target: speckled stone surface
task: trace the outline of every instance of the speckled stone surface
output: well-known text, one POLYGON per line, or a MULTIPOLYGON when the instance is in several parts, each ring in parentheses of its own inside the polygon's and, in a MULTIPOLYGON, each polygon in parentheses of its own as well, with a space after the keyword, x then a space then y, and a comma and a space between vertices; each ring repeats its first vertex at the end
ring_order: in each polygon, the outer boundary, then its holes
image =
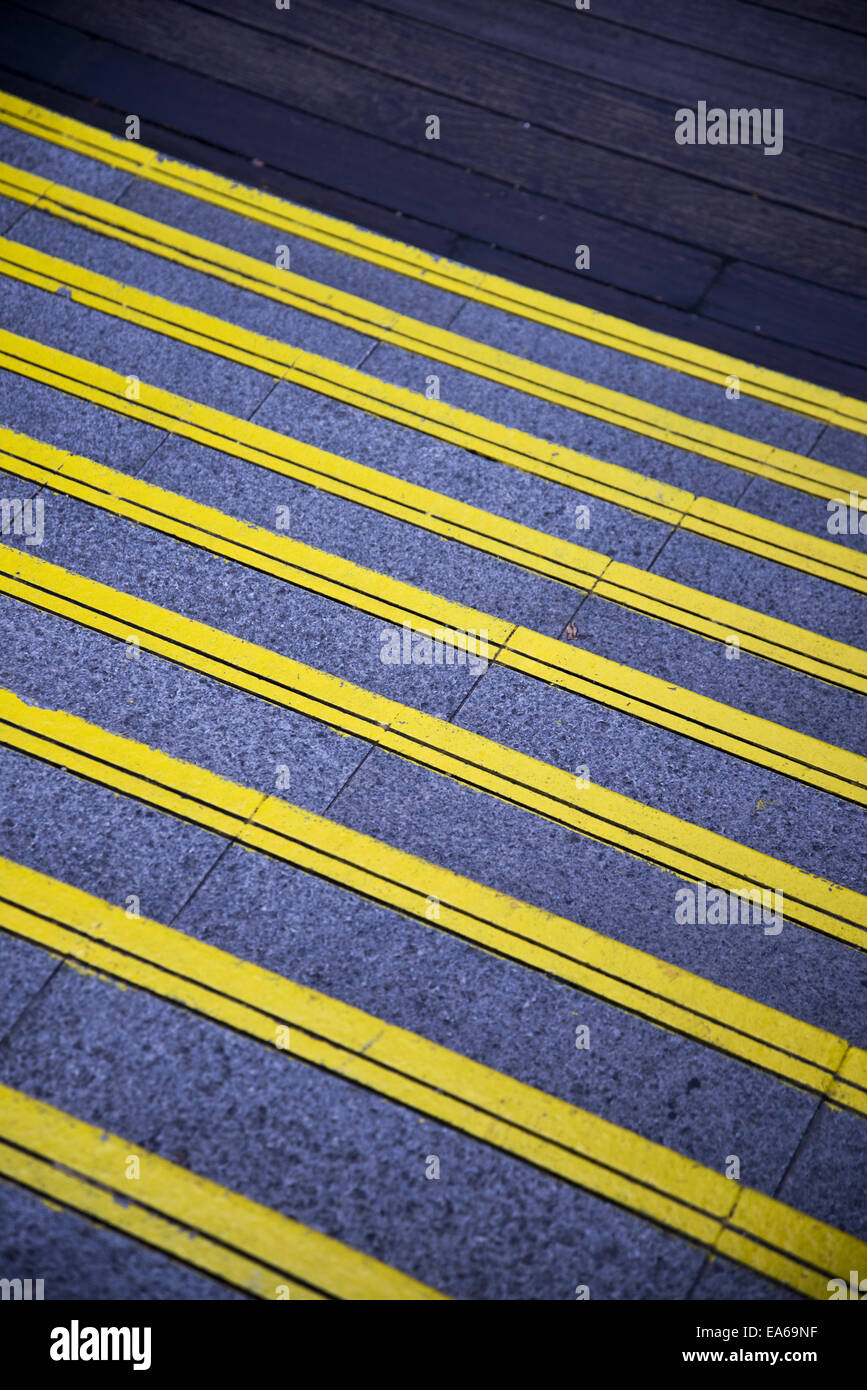
MULTIPOLYGON (((582 1283, 594 1299, 795 1300, 798 1295, 502 1150, 135 987, 120 988, 7 931, 0 933, 0 1080, 343 1240, 460 1299, 572 1299, 582 1283), (430 1156, 440 1159, 439 1179, 424 1176, 430 1156)), ((123 907, 134 897, 142 914, 543 1090, 720 1172, 737 1156, 742 1182, 867 1239, 862 1173, 864 1122, 773 1076, 462 938, 4 745, 0 750, 0 854, 123 907)), ((675 922, 676 875, 327 726, 145 652, 130 660, 125 644, 0 593, 0 684, 28 702, 66 711, 533 903, 866 1046, 867 974, 853 948, 801 927, 686 927, 675 922)), ((737 758, 507 669, 383 664, 383 620, 13 475, 0 470, 0 497, 44 504, 44 536, 29 553, 397 700, 568 771, 587 766, 590 780, 863 892, 864 810, 737 758)), ((529 627, 863 755, 867 747, 861 697, 658 622, 369 508, 0 368, 0 423, 266 529, 325 552, 487 613, 529 627)), ((863 596, 635 514, 8 277, 0 301, 0 326, 557 537, 863 648, 867 629, 863 596), (575 506, 588 505, 590 526, 577 531, 575 506)), ((626 354, 483 306, 0 126, 0 159, 274 264, 278 245, 289 246, 292 272, 691 417, 864 474, 864 439, 626 354)), ((437 375, 442 400, 826 539, 828 508, 815 498, 432 360, 1 198, 0 229, 12 239, 422 392, 437 375)), ((8 1183, 0 1183, 0 1274, 45 1279, 47 1299, 239 1299, 239 1291, 8 1183)), ((27 549, 24 535, 4 534, 2 543, 27 549)), ((839 544, 863 548, 865 536, 842 535, 839 544)))

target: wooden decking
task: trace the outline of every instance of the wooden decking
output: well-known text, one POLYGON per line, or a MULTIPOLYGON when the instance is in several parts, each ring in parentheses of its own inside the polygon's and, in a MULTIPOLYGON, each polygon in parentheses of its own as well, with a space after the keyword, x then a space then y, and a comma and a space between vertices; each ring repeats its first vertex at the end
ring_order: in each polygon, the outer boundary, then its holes
POLYGON ((0 86, 121 134, 127 114, 139 115, 143 142, 398 238, 660 330, 856 395, 867 396, 865 277, 867 6, 845 0, 719 0, 714 4, 685 0, 592 0, 588 11, 567 0, 298 0, 285 10, 266 0, 153 0, 125 7, 103 0, 29 0, 1 6, 0 86), (674 140, 676 109, 705 100, 709 106, 783 109, 784 150, 774 158, 757 147, 680 145, 674 140), (578 245, 589 246, 589 268, 574 268, 578 245), (439 139, 427 138, 431 115, 439 119, 439 139))

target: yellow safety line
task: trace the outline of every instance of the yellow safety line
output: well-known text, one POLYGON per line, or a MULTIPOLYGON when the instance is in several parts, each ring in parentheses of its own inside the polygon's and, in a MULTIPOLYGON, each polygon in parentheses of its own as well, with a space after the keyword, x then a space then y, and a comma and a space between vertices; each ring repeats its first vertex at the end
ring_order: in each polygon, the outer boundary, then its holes
MULTIPOLYGON (((740 1262, 761 1269, 815 1297, 826 1297, 828 1278, 853 1266, 842 1263, 867 1246, 775 1202, 754 1215, 748 1189, 673 1151, 425 1039, 145 918, 130 922, 122 910, 23 867, 0 860, 4 885, 0 908, 0 926, 126 984, 142 988, 423 1113, 714 1249, 725 1235, 738 1246, 740 1262), (754 1241, 768 1242, 757 1266, 754 1241)), ((36 1154, 54 1154, 51 1115, 46 1126, 43 1113, 35 1112, 24 1141, 36 1154)), ((5 1120, 0 1120, 0 1134, 21 1144, 20 1130, 10 1135, 5 1120)), ((77 1159, 85 1174, 104 1180, 104 1167, 95 1175, 77 1159)), ((236 1237, 235 1244, 246 1254, 255 1250, 236 1237)), ((118 1167, 113 1181, 120 1186, 124 1171, 118 1167)))
MULTIPOLYGON (((42 560, 27 551, 4 546, 0 548, 0 593, 125 641, 282 706, 290 708, 474 786, 498 791, 521 805, 526 786, 503 746, 277 653, 42 560), (479 768, 503 774, 490 782, 479 779, 479 768)), ((867 806, 867 759, 727 707, 598 658, 590 658, 597 680, 575 679, 566 687, 610 704, 610 694, 601 683, 609 666, 622 685, 616 706, 633 715, 648 715, 663 726, 736 754, 867 806), (669 703, 661 709, 650 704, 654 696, 669 703)), ((519 628, 494 658, 539 679, 551 676, 562 643, 519 628), (539 670, 525 653, 536 649, 539 670)), ((457 652, 441 644, 441 661, 461 662, 457 652)), ((487 660, 480 642, 468 653, 474 660, 487 660)))
POLYGON ((667 335, 657 333, 620 319, 436 256, 161 155, 152 149, 121 139, 9 95, 0 95, 0 120, 9 125, 181 193, 447 291, 725 387, 734 376, 742 393, 834 426, 867 433, 867 405, 859 400, 667 335))
MULTIPOLYGON (((725 1254, 732 1258, 739 1259, 755 1268, 760 1269, 771 1277, 780 1278, 805 1292, 808 1290, 804 1279, 810 1280, 815 1291, 813 1296, 825 1296, 824 1274, 831 1266, 817 1263, 827 1258, 829 1243, 838 1248, 841 1239, 848 1244, 845 1258, 841 1249, 841 1271, 845 1262, 854 1260, 858 1251, 859 1243, 854 1241, 838 1232, 798 1213, 793 1213, 772 1200, 746 1190, 740 1190, 734 1215, 739 1218, 738 1221, 730 1220, 720 1235, 719 1252, 725 1254), (781 1242, 779 1249, 770 1248, 781 1235, 791 1229, 794 1225, 797 1241, 781 1242), (815 1263, 812 1270, 797 1269, 798 1260, 806 1258, 806 1264, 815 1263), (821 1271, 821 1278, 817 1277, 817 1271, 821 1271), (799 1242, 806 1254, 798 1247, 799 1242)), ((831 1086, 837 1088, 841 1098, 851 1092, 856 1092, 864 1089, 867 1072, 865 1068, 865 1056, 857 1049, 850 1049, 839 1069, 841 1080, 835 1080, 831 1086)), ((714 525, 725 526, 725 519, 708 518, 708 528, 714 525)), ((850 423, 849 427, 865 430, 867 426, 863 423, 854 425, 850 423)), ((858 407, 863 419, 863 409, 858 402, 852 402, 854 406, 858 407)), ((9 1152, 16 1152, 4 1144, 3 1148, 9 1152)), ((844 475, 838 470, 840 477, 853 477, 856 475, 844 475)), ((433 1296, 430 1291, 423 1290, 423 1295, 433 1296)), ((614 576, 615 584, 620 580, 621 576, 614 576)), ((790 528, 774 528, 781 532, 790 528)), ((406 1297, 419 1296, 419 1294, 407 1294, 406 1297)), ((706 529, 703 534, 711 534, 710 529, 706 529)), ((732 512, 736 509, 726 508, 725 511, 732 512)), ((265 1212, 270 1217, 275 1213, 265 1212)), ((834 419, 833 423, 843 423, 834 419)), ((575 307, 566 305, 569 310, 575 307)), ((651 355, 645 352, 638 355, 651 355)), ((815 413, 808 410, 802 413, 815 413)), ((187 171, 189 175, 196 171, 187 171)), ((494 277, 482 277, 490 280, 494 277)), ((742 389, 746 389, 742 381, 742 389)), ((235 1194, 227 1194, 234 1198, 235 1194)), ((386 1271, 388 1275, 394 1271, 386 1271)), ((696 370, 693 374, 700 375, 696 370)), ((828 492, 820 495, 830 495, 828 492)), ((690 529, 700 529, 698 526, 690 529)), ((27 1101, 32 1105, 38 1104, 27 1101)), ((81 1123, 74 1120, 74 1124, 81 1123)), ((830 396, 834 393, 825 393, 830 396)), ((769 376, 773 374, 763 374, 769 376)))
MULTIPOLYGON (((0 270, 8 275, 52 292, 64 286, 76 301, 266 373, 287 380, 535 474, 587 492, 667 523, 677 522, 694 500, 693 494, 622 467, 594 459, 397 386, 331 360, 116 281, 8 239, 0 239, 0 270)), ((9 192, 4 183, 0 163, 0 193, 9 192)), ((44 199, 38 201, 40 209, 50 210, 44 199)))
POLYGON ((0 1174, 166 1252, 261 1298, 332 1298, 362 1300, 421 1300, 443 1298, 436 1291, 371 1257, 117 1136, 6 1086, 0 1084, 0 1174), (132 1157, 139 1159, 139 1177, 129 1178, 132 1157))
MULTIPOLYGON (((288 1298, 306 1301, 321 1301, 325 1296, 238 1253, 234 1250, 127 1200, 122 1203, 105 1189, 35 1156, 0 1141, 0 1177, 32 1191, 51 1207, 64 1208, 167 1254, 242 1291, 261 1298, 288 1298)), ((2 1125, 2 1110, 0 1106, 0 1129, 2 1125)), ((140 1150, 128 1156, 140 1156, 140 1150)))
MULTIPOLYGON (((689 418, 580 379, 399 314, 352 295, 301 277, 120 207, 72 190, 64 190, 64 203, 52 198, 53 185, 38 179, 33 190, 22 194, 24 201, 135 246, 162 255, 175 262, 356 331, 579 412, 799 490, 825 498, 847 497, 854 491, 863 502, 867 480, 859 475, 689 418), (45 189, 40 199, 35 198, 37 189, 45 189)), ((19 180, 7 180, 0 188, 14 198, 19 180)))
MULTIPOLYGON (((867 554, 659 482, 491 422, 451 406, 368 376, 361 372, 116 281, 15 242, 0 238, 0 272, 52 292, 63 286, 77 302, 286 381, 294 383, 533 474, 636 512, 867 594, 867 554)), ((379 487, 387 489, 394 479, 386 474, 379 487)))
POLYGON ((559 582, 595 592, 632 609, 672 622, 708 637, 727 642, 734 636, 745 648, 786 666, 867 693, 867 653, 635 567, 612 561, 610 557, 513 522, 286 437, 276 432, 116 373, 85 360, 0 329, 0 367, 16 373, 298 480, 514 563, 559 582))
POLYGON ((431 625, 448 630, 441 636, 466 651, 468 633, 487 632, 489 645, 500 646, 515 628, 512 623, 453 602, 302 543, 242 521, 141 480, 0 427, 0 454, 2 469, 178 539, 395 624, 422 624, 429 633, 431 625))
MULTIPOLYGON (((8 860, 0 859, 0 925, 7 931, 170 998, 245 1031, 250 1031, 250 1008, 268 1015, 268 1027, 253 1034, 282 1048, 286 1038, 277 1030, 285 1025, 305 1030, 300 1039, 292 1035, 291 1052, 323 1066, 337 1064, 344 1075, 347 1061, 331 1052, 311 1051, 314 1037, 334 1047, 350 1047, 360 1060, 384 1063, 398 1072, 407 1034, 346 1006, 162 925, 136 918, 132 927, 126 913, 70 886, 8 860)), ((650 957, 578 927, 571 928, 589 943, 587 976, 596 957, 608 970, 624 968, 647 998, 644 1016, 665 1003, 657 992, 661 979, 673 981, 672 999, 690 999, 694 1017, 690 1030, 686 1007, 680 1012, 688 1027, 671 1028, 672 1012, 663 1010, 650 1021, 718 1049, 728 1029, 739 1059, 867 1116, 867 1053, 830 1033, 650 957)), ((529 908, 542 924, 547 915, 529 908)), ((608 1002, 622 1004, 615 995, 608 1002)))
POLYGON ((367 507, 504 559, 565 584, 585 584, 604 570, 608 557, 363 465, 194 401, 157 389, 138 379, 122 377, 108 369, 0 329, 0 366, 148 423, 367 507))
MULTIPOLYGON (((3 587, 4 591, 112 635, 135 640, 156 653, 323 722, 440 771, 455 772, 456 764, 449 756, 451 726, 368 692, 232 637, 72 575, 23 556, 25 562, 18 573, 42 580, 39 593, 28 582, 3 587), (57 603, 54 598, 58 577, 68 596, 57 603)), ((805 1044, 798 1024, 783 1038, 776 1029, 776 1017, 771 1010, 772 1028, 767 1027, 766 1011, 723 992, 683 977, 675 996, 660 983, 674 967, 662 966, 628 947, 614 945, 590 932, 581 946, 582 983, 611 1002, 642 1013, 660 1024, 721 1046, 795 1082, 823 1090, 832 1073, 831 1054, 845 1045, 835 1038, 817 1054, 809 1028, 805 1044), (704 987, 708 999, 691 1014, 683 1008, 684 999, 699 999, 704 987)), ((473 739, 480 761, 499 758, 503 750, 485 739, 473 739)), ((8 574, 17 570, 15 552, 0 553, 8 574)), ((473 767, 458 768, 463 780, 473 781, 473 767)), ((516 796, 520 788, 506 783, 506 794, 516 796)), ((534 923, 547 920, 529 909, 534 923)))
POLYGON ((496 662, 711 746, 863 805, 862 792, 855 789, 864 772, 865 760, 860 756, 657 678, 618 664, 526 628, 517 628, 494 658, 496 662))
POLYGON ((867 1092, 867 1053, 862 1049, 852 1047, 846 1055, 827 1094, 830 1101, 844 1107, 862 1109, 864 1097, 867 1092))
MULTIPOLYGON (((864 803, 864 759, 856 755, 526 628, 516 628, 500 618, 466 608, 289 539, 246 524, 144 482, 0 429, 0 460, 5 470, 229 559, 401 626, 396 636, 403 652, 404 628, 429 640, 434 656, 438 641, 443 664, 466 664, 467 660, 499 662, 531 676, 853 801, 864 803)), ((9 550, 3 563, 10 574, 26 572, 9 556, 27 555, 26 551, 9 550)))
MULTIPOLYGON (((9 691, 0 691, 0 743, 302 868, 398 908, 428 909, 430 895, 448 903, 453 884, 447 871, 284 801, 228 781, 205 769, 110 732, 66 712, 29 705, 9 691), (442 894, 433 886, 444 873, 442 894)), ((817 931, 862 950, 867 944, 867 898, 723 836, 599 786, 578 787, 570 774, 490 742, 499 754, 500 768, 477 768, 473 785, 508 800, 510 784, 522 782, 521 804, 542 816, 685 877, 733 894, 763 894, 768 914, 817 931)), ((452 757, 444 760, 443 770, 459 781, 463 763, 472 761, 474 736, 454 727, 452 757)))

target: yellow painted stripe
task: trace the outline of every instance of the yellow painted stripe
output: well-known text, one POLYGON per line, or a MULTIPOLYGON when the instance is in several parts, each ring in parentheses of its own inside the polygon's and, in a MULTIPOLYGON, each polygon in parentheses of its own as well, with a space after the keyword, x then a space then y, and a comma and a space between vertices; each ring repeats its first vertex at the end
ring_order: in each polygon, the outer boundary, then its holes
MULTIPOLYGON (((53 292, 62 285, 77 302, 276 377, 294 383, 533 474, 653 518, 867 594, 867 554, 687 492, 491 422, 480 417, 365 375, 361 372, 97 274, 18 243, 0 238, 0 272, 53 292)), ((393 486, 392 476, 380 474, 380 494, 393 486)), ((4 190, 0 164, 0 194, 4 190)))
POLYGON ((567 643, 519 626, 497 653, 494 661, 642 719, 864 806, 863 784, 867 769, 865 758, 665 681, 612 661, 567 643))
POLYGON ((592 591, 601 597, 720 641, 737 636, 741 646, 762 657, 863 694, 867 693, 867 653, 750 609, 703 594, 695 604, 690 596, 694 591, 658 575, 613 561, 592 591))
POLYGON ((127 378, 89 361, 0 330, 0 365, 32 379, 41 380, 64 391, 255 464, 447 538, 458 541, 565 584, 582 585, 599 575, 608 563, 608 557, 355 462, 226 413, 140 382, 132 386, 127 378))
POLYGON ((563 688, 864 805, 864 759, 818 740, 732 708, 568 644, 474 610, 470 610, 291 540, 237 521, 214 510, 48 446, 0 429, 0 461, 6 471, 56 490, 291 583, 303 587, 476 656, 481 652, 479 633, 487 633, 488 661, 508 665, 528 675, 563 688))
POLYGON ((286 436, 142 383, 131 386, 125 377, 85 360, 0 329, 0 366, 74 395, 354 501, 575 587, 591 589, 616 602, 724 642, 734 635, 747 650, 862 693, 867 692, 867 654, 849 646, 631 566, 616 563, 605 555, 528 528, 309 446, 286 440, 286 436))
MULTIPOLYGON (((201 826, 395 907, 426 910, 430 894, 448 904, 453 883, 447 871, 276 798, 226 780, 206 770, 117 735, 67 713, 28 705, 9 691, 0 691, 0 743, 201 826)), ((867 942, 867 897, 600 786, 578 787, 572 775, 494 743, 487 745, 498 752, 498 766, 477 768, 472 785, 509 800, 509 787, 522 786, 521 804, 529 810, 682 876, 737 894, 763 891, 779 893, 781 916, 863 950, 867 942)), ((472 763, 476 737, 453 725, 449 755, 443 757, 441 770, 459 780, 463 764, 472 763)), ((411 711, 411 724, 422 730, 429 717, 411 711)), ((401 718, 392 727, 400 734, 401 718)))
MULTIPOLYGON (((61 202, 54 185, 43 193, 38 206, 89 228, 166 258, 263 296, 350 329, 587 415, 824 499, 867 493, 867 478, 691 419, 433 326, 247 256, 118 206, 65 188, 61 202)), ((14 197, 17 184, 8 174, 0 190, 14 197)), ((33 206, 33 187, 24 191, 24 201, 33 206)))
MULTIPOLYGON (((843 586, 864 593, 864 578, 867 573, 867 554, 834 541, 822 539, 720 502, 698 496, 680 523, 682 529, 843 586)), ((860 497, 858 507, 867 511, 867 499, 860 497)), ((851 497, 841 499, 851 506, 851 497)))
MULTIPOLYGON (((526 805, 527 785, 517 778, 517 768, 506 769, 506 750, 488 739, 467 733, 463 757, 455 754, 455 726, 281 655, 42 560, 25 549, 0 546, 0 592, 121 640, 133 639, 146 650, 278 704, 291 708, 426 766, 526 805), (502 769, 503 776, 489 782, 478 777, 480 769, 502 769)), ((867 806, 867 759, 622 667, 526 629, 516 629, 494 656, 500 663, 653 722, 867 806)), ((478 642, 473 658, 485 655, 478 642)))
POLYGON ((314 1296, 358 1300, 421 1300, 442 1298, 434 1290, 364 1254, 119 1137, 0 1084, 0 1173, 138 1238, 152 1240, 168 1252, 212 1272, 262 1298, 285 1298, 279 1286, 289 1286, 292 1298, 314 1296), (127 1178, 127 1158, 133 1154, 140 1158, 140 1178, 127 1178), (61 1165, 65 1175, 50 1165, 61 1165))
MULTIPOLYGON (((3 591, 120 638, 134 637, 147 649, 393 751, 438 771, 454 770, 458 763, 449 753, 452 728, 443 721, 418 717, 417 712, 215 630, 108 589, 27 556, 1 550, 2 577, 18 574, 20 582, 2 586, 3 591), (54 602, 61 589, 65 596, 54 602)), ((793 1022, 781 1034, 777 1015, 696 980, 678 976, 678 989, 663 988, 668 967, 626 947, 618 947, 591 933, 579 943, 582 983, 611 1002, 645 1014, 653 1021, 725 1048, 796 1083, 823 1091, 846 1044, 793 1022), (682 1007, 685 998, 697 1000, 692 1013, 682 1007)), ((485 739, 473 738, 479 765, 493 766, 505 750, 485 739)), ((544 944, 544 915, 531 913, 536 941, 544 944)), ((503 779, 501 794, 517 797, 520 787, 503 779)), ((466 763, 460 770, 462 780, 473 781, 474 767, 466 763)), ((547 967, 562 973, 565 966, 552 958, 547 967)))
POLYGON ((496 649, 514 629, 510 622, 458 604, 310 546, 237 519, 128 475, 0 427, 0 454, 3 470, 79 499, 107 511, 380 618, 392 624, 408 623, 429 632, 434 627, 442 629, 442 638, 466 649, 468 632, 487 631, 489 644, 496 649))
POLYGON ((31 1154, 0 1141, 0 1177, 24 1187, 42 1198, 49 1206, 67 1209, 169 1255, 248 1294, 262 1298, 288 1297, 297 1301, 321 1301, 325 1296, 238 1253, 230 1247, 204 1237, 201 1233, 132 1203, 127 1198, 122 1202, 103 1188, 31 1154))
MULTIPOLYGON (((324 357, 278 341, 104 276, 8 239, 0 238, 0 272, 52 292, 63 286, 76 301, 279 378, 284 379, 541 476, 587 492, 665 522, 677 522, 694 500, 693 494, 619 466, 606 463, 394 385, 324 357)), ((41 210, 54 212, 59 191, 54 185, 50 204, 45 196, 38 202, 41 210)), ((14 192, 3 172, 10 167, 0 164, 0 195, 14 192)), ((44 180, 10 171, 34 184, 32 202, 44 180)))
POLYGON ((745 1264, 770 1278, 794 1288, 805 1296, 825 1300, 829 1298, 828 1281, 824 1276, 830 1261, 836 1262, 842 1270, 850 1260, 848 1269, 863 1268, 865 1243, 853 1237, 836 1232, 832 1228, 753 1189, 741 1189, 736 1206, 717 1244, 718 1254, 745 1264))
POLYGON ((727 1236, 746 1245, 742 1262, 757 1268, 749 1237, 768 1241, 768 1254, 786 1270, 786 1281, 822 1297, 828 1280, 859 1243, 817 1222, 812 1238, 805 1239, 799 1215, 777 1203, 757 1209, 754 1224, 742 1219, 749 1190, 662 1146, 420 1037, 154 922, 137 919, 133 936, 123 910, 8 861, 0 861, 4 887, 0 907, 0 927, 121 981, 142 988, 403 1104, 711 1247, 727 1236))
MULTIPOLYGON (((400 1053, 411 1036, 346 1006, 162 925, 136 919, 134 937, 126 913, 70 886, 8 860, 0 859, 0 924, 6 930, 87 965, 152 990, 271 1043, 278 1039, 277 1025, 303 1029, 300 1040, 293 1035, 292 1053, 318 1065, 335 1066, 345 1075, 346 1058, 332 1049, 349 1049, 359 1058, 400 1071, 400 1053), (255 1025, 250 1010, 265 1014, 268 1026, 255 1025), (333 1050, 316 1051, 317 1039, 333 1050)), ((665 978, 676 984, 670 999, 690 997, 695 1016, 689 1036, 715 1048, 728 1029, 735 1044, 740 1037, 740 1059, 815 1093, 837 1099, 847 1107, 867 1116, 867 1054, 830 1033, 581 928, 572 929, 587 942, 588 974, 595 961, 608 969, 628 972, 647 997, 648 1008, 665 1004, 658 987, 665 978), (839 1085, 848 1085, 851 1093, 844 1100, 836 1094, 839 1085), (701 1020, 714 1026, 713 1034, 702 1029, 701 1020)), ((547 914, 527 908, 527 922, 535 916, 543 927, 547 914)), ((662 1026, 675 1015, 663 1011, 652 1021, 662 1026)), ((433 1078, 440 1089, 458 1094, 440 1078, 433 1078)), ((596 992, 606 987, 601 967, 596 992)))
POLYGON ((430 254, 270 195, 159 155, 154 150, 120 139, 7 94, 0 98, 0 120, 19 129, 206 202, 450 292, 724 387, 732 376, 738 379, 741 392, 834 426, 867 433, 867 405, 859 400, 660 333, 430 254))
POLYGON ((867 1096, 867 1051, 852 1046, 838 1070, 834 1081, 828 1091, 828 1099, 843 1107, 864 1110, 864 1101, 867 1096))

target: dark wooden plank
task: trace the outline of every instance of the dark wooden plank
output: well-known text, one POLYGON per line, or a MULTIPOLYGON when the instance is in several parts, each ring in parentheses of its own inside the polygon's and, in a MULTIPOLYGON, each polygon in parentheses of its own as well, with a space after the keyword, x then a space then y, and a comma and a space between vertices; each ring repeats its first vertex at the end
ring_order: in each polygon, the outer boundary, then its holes
MULTIPOLYGON (((263 168, 251 158, 207 143, 169 127, 154 127, 154 143, 163 154, 212 170, 246 185, 272 192, 281 197, 442 256, 450 256, 457 237, 452 230, 414 219, 403 213, 270 167, 263 168)), ((104 104, 96 98, 77 95, 42 80, 36 80, 0 65, 0 89, 116 135, 122 129, 126 110, 104 104)))
POLYGON ((861 226, 867 225, 867 162, 799 143, 790 128, 785 130, 784 157, 766 157, 757 149, 680 145, 674 140, 675 119, 671 104, 622 92, 575 76, 520 54, 504 52, 487 44, 358 4, 358 0, 320 0, 297 11, 264 10, 260 0, 198 0, 196 8, 244 23, 292 43, 301 44, 398 79, 517 120, 531 119, 534 126, 705 180, 861 226))
POLYGON ((861 0, 821 0, 821 4, 815 0, 747 0, 748 3, 808 19, 867 36, 867 9, 861 0))
MULTIPOLYGON (((146 9, 116 11, 109 0, 78 0, 75 25, 86 25, 140 51, 238 86, 280 104, 288 121, 291 108, 353 129, 345 131, 347 143, 360 132, 380 141, 377 175, 385 191, 389 170, 394 180, 388 202, 404 205, 412 215, 425 216, 406 193, 424 196, 423 184, 442 181, 444 164, 481 173, 516 188, 567 204, 585 222, 590 211, 716 254, 770 267, 856 293, 867 285, 867 238, 862 231, 808 214, 666 170, 593 146, 574 142, 424 91, 315 52, 278 45, 273 37, 210 16, 170 0, 152 0, 146 9), (443 126, 441 140, 424 139, 425 121, 434 101, 443 126), (827 250, 832 236, 834 255, 827 250)), ((480 195, 465 182, 459 197, 474 206, 480 195)), ((40 11, 54 9, 60 0, 35 0, 40 11)), ((758 150, 740 150, 742 154, 762 157, 758 150)))
MULTIPOLYGON (((736 0, 717 0, 712 4, 700 4, 693 0, 667 0, 663 3, 650 3, 646 0, 605 0, 603 22, 656 34, 718 55, 745 61, 763 69, 805 79, 831 89, 864 95, 867 72, 867 43, 855 35, 842 32, 821 22, 822 4, 810 20, 736 0)), ((541 0, 577 15, 579 23, 585 14, 575 10, 574 0, 541 0)))
POLYGON ((6 25, 6 61, 25 76, 45 77, 79 98, 97 98, 117 112, 114 133, 122 134, 127 111, 141 116, 143 142, 165 148, 164 131, 181 131, 213 152, 263 160, 269 182, 276 170, 387 209, 448 232, 503 246, 511 252, 625 288, 687 307, 698 302, 720 267, 720 259, 590 214, 577 214, 553 202, 472 174, 434 159, 406 152, 256 96, 177 69, 49 21, 25 15, 19 25, 6 25), (594 246, 589 273, 574 271, 574 248, 578 243, 594 246))
MULTIPOLYGON (((337 150, 320 136, 331 129, 296 112, 291 126, 275 121, 275 106, 95 40, 85 40, 62 26, 43 26, 30 35, 35 72, 52 66, 99 92, 114 83, 115 109, 87 108, 74 113, 93 120, 95 109, 108 129, 121 130, 125 113, 135 106, 148 119, 147 100, 152 101, 159 128, 143 136, 161 148, 254 183, 265 184, 290 197, 434 249, 447 250, 470 263, 680 336, 857 394, 864 394, 864 373, 839 359, 851 352, 852 326, 836 335, 832 318, 840 306, 817 293, 816 286, 799 285, 782 275, 762 285, 731 272, 719 276, 703 301, 701 317, 630 295, 621 287, 577 274, 559 256, 566 229, 539 222, 538 199, 527 214, 527 196, 498 188, 501 201, 482 197, 474 209, 476 219, 452 238, 453 208, 442 204, 456 193, 443 182, 413 224, 379 201, 371 196, 371 146, 337 150), (773 301, 763 317, 780 339, 756 339, 754 306, 771 292, 798 304, 798 313, 773 313, 773 301), (269 141, 267 167, 251 166, 251 158, 263 158, 262 139, 269 141), (238 132, 255 139, 251 148, 239 148, 238 132), (548 237, 554 227, 557 254, 550 258, 548 237), (249 104, 226 110, 226 95, 249 104), (817 336, 827 357, 814 352, 817 336), (296 161, 298 150, 311 157, 296 161)), ((640 271, 659 286, 659 267, 655 260, 640 271)), ((472 177, 475 191, 484 183, 472 177)), ((713 276, 704 274, 705 288, 713 276)))
POLYGON ((679 107, 705 98, 711 107, 783 107, 787 129, 802 142, 867 158, 864 135, 867 107, 860 97, 830 91, 809 81, 764 70, 750 63, 705 52, 656 35, 625 28, 598 20, 594 11, 580 13, 537 1, 519 0, 438 0, 434 9, 428 0, 359 0, 363 4, 387 13, 411 16, 433 28, 482 40, 511 52, 527 55, 571 73, 633 93, 656 97, 679 107))
POLYGON ((758 333, 789 342, 806 328, 810 345, 816 352, 867 369, 867 339, 863 302, 779 276, 773 273, 739 263, 727 266, 711 287, 699 310, 730 325, 751 327, 758 333))
MULTIPOLYGON (((751 305, 743 301, 743 296, 719 297, 726 318, 714 318, 715 306, 709 293, 700 313, 684 311, 665 304, 653 304, 628 297, 615 288, 586 282, 579 299, 586 307, 614 315, 662 333, 783 372, 794 377, 848 393, 860 399, 867 399, 867 370, 839 360, 835 354, 821 355, 813 349, 808 317, 787 327, 794 340, 774 339, 766 330, 757 335, 751 305)), ((569 299, 577 298, 570 288, 573 283, 563 272, 551 267, 532 266, 503 250, 459 238, 452 253, 459 260, 509 279, 532 283, 533 287, 569 299), (528 268, 533 280, 527 280, 528 268)), ((792 283, 784 278, 784 294, 792 290, 792 283)))
MULTIPOLYGON (((161 128, 157 144, 164 153, 211 168, 231 178, 263 188, 333 216, 342 217, 441 254, 447 254, 467 264, 667 334, 783 372, 867 400, 867 372, 815 353, 808 347, 761 337, 744 329, 605 285, 469 237, 457 237, 432 224, 417 221, 314 182, 308 182, 275 169, 255 167, 250 160, 174 130, 161 128)), ((0 87, 115 134, 121 126, 125 109, 111 108, 0 68, 0 87)), ((807 338, 803 325, 794 326, 807 338)))

